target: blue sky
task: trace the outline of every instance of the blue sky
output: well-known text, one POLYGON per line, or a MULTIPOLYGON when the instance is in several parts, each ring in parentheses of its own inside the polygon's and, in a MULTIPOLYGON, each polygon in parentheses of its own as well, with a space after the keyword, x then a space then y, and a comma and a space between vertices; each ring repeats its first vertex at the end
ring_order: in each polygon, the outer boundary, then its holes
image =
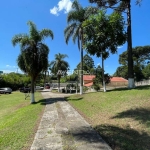
MULTIPOLYGON (((11 41, 12 37, 16 34, 23 33, 28 33, 28 28, 27 23, 29 20, 34 22, 36 24, 38 31, 44 28, 48 28, 52 30, 54 34, 54 40, 47 38, 44 42, 49 46, 50 50, 49 57, 49 61, 52 61, 54 59, 54 55, 58 53, 66 54, 69 56, 66 60, 70 65, 70 69, 73 70, 80 61, 80 53, 78 49, 77 44, 74 44, 71 38, 67 46, 66 46, 64 35, 64 30, 67 25, 66 18, 67 18, 67 14, 70 10, 72 1, 70 0, 12 0, 14 1, 6 0, 1 0, 0 3, 1 7, 0 12, 0 17, 1 21, 0 26, 0 71, 4 71, 4 73, 12 72, 16 72, 18 67, 17 66, 16 60, 20 52, 19 46, 13 47, 11 41)), ((133 47, 138 46, 150 45, 150 0, 143 0, 140 7, 135 5, 135 0, 132 0, 132 41, 133 47)), ((117 70, 115 69, 119 66, 118 59, 120 54, 127 49, 127 45, 125 43, 122 47, 118 48, 118 53, 110 56, 105 62, 105 72, 112 74, 117 70)), ((91 5, 87 0, 78 0, 82 6, 86 6, 91 5)), ((94 61, 96 67, 99 62, 101 66, 101 58, 97 58, 93 56, 94 61)), ((19 73, 21 71, 18 69, 19 73)))

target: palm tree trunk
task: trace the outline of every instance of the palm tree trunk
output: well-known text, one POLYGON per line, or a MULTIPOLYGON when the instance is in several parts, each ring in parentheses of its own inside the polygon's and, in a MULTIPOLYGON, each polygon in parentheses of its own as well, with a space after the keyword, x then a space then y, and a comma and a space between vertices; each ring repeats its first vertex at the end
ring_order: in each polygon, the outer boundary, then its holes
POLYGON ((104 92, 106 92, 106 88, 104 75, 104 63, 103 52, 102 54, 102 74, 103 84, 103 88, 104 92))
POLYGON ((31 103, 30 101, 31 104, 35 103, 34 92, 34 79, 35 78, 31 77, 31 103))
POLYGON ((127 12, 128 10, 127 15, 127 20, 128 24, 127 31, 127 35, 128 37, 127 36, 128 48, 128 88, 134 88, 135 86, 134 81, 134 77, 133 64, 132 49, 132 42, 131 27, 131 9, 130 0, 129 0, 128 5, 127 9, 128 8, 127 12))

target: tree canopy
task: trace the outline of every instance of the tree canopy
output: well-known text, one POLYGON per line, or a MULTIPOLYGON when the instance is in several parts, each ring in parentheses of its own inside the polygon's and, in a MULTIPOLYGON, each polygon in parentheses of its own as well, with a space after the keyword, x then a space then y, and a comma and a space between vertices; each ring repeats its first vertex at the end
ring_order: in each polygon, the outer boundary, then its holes
MULTIPOLYGON (((141 79, 149 77, 146 75, 150 73, 146 72, 148 71, 147 63, 148 64, 150 60, 150 46, 148 45, 146 46, 138 46, 134 48, 133 49, 133 61, 134 67, 133 65, 134 73, 136 81, 140 81, 141 79), (147 68, 145 69, 144 69, 145 67, 147 68), (143 72, 143 68, 144 70, 143 72)), ((127 65, 128 63, 128 51, 124 51, 123 53, 119 55, 119 63, 123 66, 118 67, 114 75, 115 76, 119 76, 123 77, 127 79, 128 77, 127 71, 128 67, 127 65)))
POLYGON ((58 53, 59 54, 55 54, 55 60, 51 61, 49 65, 49 68, 53 74, 57 76, 58 82, 58 90, 60 93, 60 80, 61 76, 62 76, 66 75, 67 69, 68 71, 69 66, 68 62, 64 60, 67 56, 68 57, 66 54, 62 54, 58 53))
POLYGON ((12 39, 12 43, 15 47, 17 43, 18 44, 20 45, 20 53, 17 60, 18 65, 21 70, 29 75, 31 79, 31 103, 33 103, 35 102, 34 97, 34 85, 37 77, 40 73, 41 72, 47 70, 48 66, 48 59, 49 49, 47 45, 43 43, 43 40, 47 37, 51 37, 53 40, 53 32, 49 29, 44 29, 40 31, 37 30, 36 26, 33 22, 29 21, 27 24, 29 25, 29 34, 21 34, 15 35, 12 39))

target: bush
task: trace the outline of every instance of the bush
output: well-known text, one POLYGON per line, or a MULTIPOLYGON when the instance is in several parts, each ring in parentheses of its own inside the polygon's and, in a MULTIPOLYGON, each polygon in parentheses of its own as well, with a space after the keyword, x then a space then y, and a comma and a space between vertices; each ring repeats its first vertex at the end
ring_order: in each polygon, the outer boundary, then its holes
POLYGON ((83 88, 83 92, 86 92, 88 89, 88 87, 84 86, 83 88))
POLYGON ((100 89, 100 86, 98 84, 94 84, 92 87, 97 91, 101 90, 100 89))

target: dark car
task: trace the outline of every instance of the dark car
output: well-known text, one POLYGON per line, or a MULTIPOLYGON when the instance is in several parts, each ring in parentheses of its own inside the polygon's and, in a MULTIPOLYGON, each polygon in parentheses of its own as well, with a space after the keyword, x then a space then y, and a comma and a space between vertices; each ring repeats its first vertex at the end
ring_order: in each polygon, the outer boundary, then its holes
POLYGON ((20 90, 18 91, 25 93, 30 93, 31 90, 30 87, 23 87, 18 89, 20 90))
POLYGON ((7 93, 11 94, 12 90, 11 88, 7 87, 3 88, 0 88, 0 93, 2 94, 6 94, 7 93))
POLYGON ((45 89, 50 89, 50 84, 45 84, 45 89))

